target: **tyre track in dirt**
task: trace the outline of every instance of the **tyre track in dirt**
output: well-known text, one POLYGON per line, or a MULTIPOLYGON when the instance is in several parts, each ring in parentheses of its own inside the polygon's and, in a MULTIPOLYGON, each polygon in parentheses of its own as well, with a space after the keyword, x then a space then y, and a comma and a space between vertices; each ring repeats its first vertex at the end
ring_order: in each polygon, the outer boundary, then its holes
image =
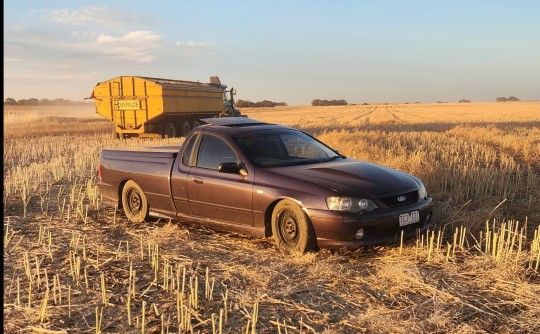
POLYGON ((392 111, 397 111, 394 107, 390 106, 385 106, 385 111, 397 121, 401 121, 401 118, 396 115, 397 114, 392 111))
MULTIPOLYGON (((432 121, 435 119, 434 118, 426 116, 425 114, 423 115, 418 115, 420 114, 418 113, 422 111, 413 112, 406 111, 403 109, 407 109, 407 107, 400 106, 402 107, 392 107, 393 111, 397 114, 403 115, 407 115, 405 117, 401 116, 405 119, 410 119, 411 117, 419 120, 426 121, 432 121)), ((418 109, 422 110, 421 109, 420 107, 412 107, 412 106, 408 108, 411 108, 418 109)))
MULTIPOLYGON (((372 114, 376 111, 377 111, 378 107, 377 105, 373 105, 366 109, 368 110, 362 110, 366 108, 365 107, 356 109, 360 112, 360 114, 356 114, 340 119, 340 122, 345 124, 349 124, 358 122, 360 120, 364 119, 368 116, 372 114)), ((352 110, 351 112, 355 111, 356 110, 352 110)))

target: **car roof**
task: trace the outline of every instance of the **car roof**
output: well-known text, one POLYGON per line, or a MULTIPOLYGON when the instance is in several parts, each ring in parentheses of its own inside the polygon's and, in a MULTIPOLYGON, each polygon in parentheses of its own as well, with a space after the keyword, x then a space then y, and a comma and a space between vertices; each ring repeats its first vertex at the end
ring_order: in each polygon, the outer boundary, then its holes
POLYGON ((205 118, 200 120, 204 122, 213 125, 229 126, 233 127, 250 125, 263 124, 269 124, 264 122, 253 119, 246 117, 216 117, 214 118, 205 118))
POLYGON ((200 120, 208 124, 202 126, 205 130, 209 130, 213 132, 217 132, 226 134, 230 136, 234 136, 251 132, 256 132, 268 130, 286 129, 291 130, 297 130, 292 128, 275 124, 267 123, 246 117, 221 117, 219 118, 207 118, 200 120))

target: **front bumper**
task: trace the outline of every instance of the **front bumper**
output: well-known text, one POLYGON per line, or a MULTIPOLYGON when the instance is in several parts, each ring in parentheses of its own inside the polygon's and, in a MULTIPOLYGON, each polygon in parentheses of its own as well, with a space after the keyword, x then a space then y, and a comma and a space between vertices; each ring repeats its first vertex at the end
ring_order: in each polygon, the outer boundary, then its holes
POLYGON ((347 212, 325 210, 305 209, 306 212, 310 219, 315 231, 317 238, 318 246, 324 248, 347 248, 352 249, 370 245, 376 245, 391 244, 400 240, 402 230, 404 233, 404 238, 410 238, 424 231, 428 228, 432 215, 433 207, 431 197, 413 204, 397 208, 380 208, 371 213, 356 214, 347 212), (420 221, 416 223, 402 227, 399 226, 399 215, 412 212, 417 210, 419 211, 420 221), (355 234, 360 228, 364 228, 364 236, 360 239, 356 239, 355 234))

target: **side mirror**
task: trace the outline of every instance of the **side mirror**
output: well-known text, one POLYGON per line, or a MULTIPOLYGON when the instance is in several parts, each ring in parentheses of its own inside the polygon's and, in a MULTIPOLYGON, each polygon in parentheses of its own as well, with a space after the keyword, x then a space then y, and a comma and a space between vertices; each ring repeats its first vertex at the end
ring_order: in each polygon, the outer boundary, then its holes
POLYGON ((219 166, 218 171, 222 173, 237 174, 244 176, 247 176, 248 174, 246 169, 240 166, 236 163, 226 162, 228 163, 221 163, 219 166))

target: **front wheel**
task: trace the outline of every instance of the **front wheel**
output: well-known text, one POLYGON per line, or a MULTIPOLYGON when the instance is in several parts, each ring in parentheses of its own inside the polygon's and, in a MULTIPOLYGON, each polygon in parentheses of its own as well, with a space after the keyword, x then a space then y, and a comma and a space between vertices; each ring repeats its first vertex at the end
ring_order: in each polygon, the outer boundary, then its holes
POLYGON ((295 251, 303 253, 317 250, 317 243, 315 233, 312 225, 304 211, 295 203, 289 200, 283 200, 277 204, 273 211, 271 224, 273 236, 277 246, 284 253, 289 254, 295 251))
POLYGON ((143 222, 147 219, 149 210, 148 207, 148 203, 145 195, 143 191, 137 183, 131 180, 126 182, 122 191, 122 205, 127 218, 132 222, 137 223, 143 222))

